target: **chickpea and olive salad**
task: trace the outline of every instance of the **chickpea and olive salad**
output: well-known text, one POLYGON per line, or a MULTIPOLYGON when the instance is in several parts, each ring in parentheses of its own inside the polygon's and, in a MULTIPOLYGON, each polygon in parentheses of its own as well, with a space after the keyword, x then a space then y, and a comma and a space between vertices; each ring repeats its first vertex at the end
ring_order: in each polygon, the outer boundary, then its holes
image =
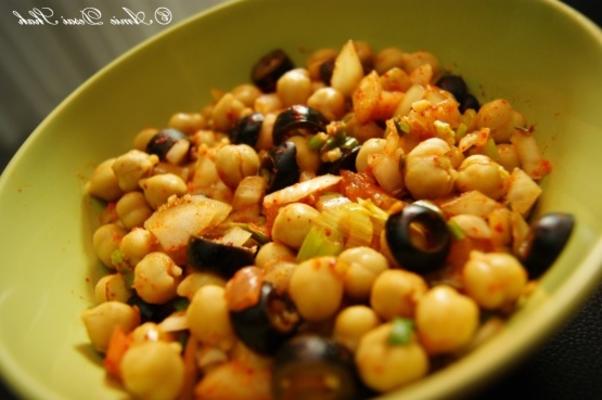
POLYGON ((532 291, 537 279, 555 260, 568 240, 575 222, 570 214, 550 213, 526 222, 542 191, 538 183, 551 171, 551 164, 543 158, 526 119, 503 98, 480 105, 461 77, 442 71, 436 58, 426 51, 407 53, 393 47, 375 53, 368 43, 348 41, 340 51, 325 48, 312 53, 304 67, 296 67, 285 51, 275 50, 262 57, 251 70, 252 84, 243 84, 227 92, 213 91, 214 101, 198 113, 175 113, 165 129, 143 129, 134 139, 135 149, 99 164, 86 187, 89 194, 107 203, 92 241, 98 257, 111 272, 95 283, 97 305, 82 314, 92 345, 104 355, 105 369, 134 397, 144 399, 361 399, 402 387, 462 356, 502 328, 504 321, 532 291))

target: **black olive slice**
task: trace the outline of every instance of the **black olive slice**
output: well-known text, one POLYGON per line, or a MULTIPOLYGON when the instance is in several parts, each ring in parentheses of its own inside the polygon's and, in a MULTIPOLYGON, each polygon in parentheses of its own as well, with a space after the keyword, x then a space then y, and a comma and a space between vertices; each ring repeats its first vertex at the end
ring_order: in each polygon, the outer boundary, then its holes
POLYGON ((455 75, 444 75, 436 82, 436 86, 453 94, 457 101, 462 104, 465 98, 468 93, 468 89, 466 84, 462 77, 455 75))
POLYGON ((554 262, 560 254, 567 243, 573 230, 575 221, 573 215, 562 213, 549 213, 543 215, 533 224, 526 250, 526 254, 523 260, 523 264, 528 271, 530 278, 536 278, 542 275, 554 262))
POLYGON ((186 135, 180 131, 176 129, 170 128, 166 128, 168 129, 163 129, 156 133, 149 141, 146 147, 146 152, 150 154, 154 154, 158 156, 161 160, 165 160, 168 153, 177 142, 181 140, 187 140, 186 135))
POLYGON ((190 240, 188 245, 187 258, 188 264, 193 267, 214 272, 227 279, 231 278, 241 267, 254 264, 254 251, 248 248, 229 245, 218 242, 205 238, 193 236, 190 240))
POLYGON ((461 102, 459 110, 463 113, 468 109, 473 109, 478 112, 480 108, 480 104, 476 97, 471 94, 467 94, 463 101, 461 102))
POLYGON ((294 68, 294 64, 287 54, 281 49, 275 49, 265 55, 252 67, 251 78, 255 85, 259 87, 265 93, 273 92, 275 90, 278 79, 286 72, 294 68))
POLYGON ((348 151, 344 151, 342 156, 338 160, 331 162, 325 162, 321 164, 319 169, 318 169, 317 175, 329 174, 333 174, 338 175, 341 170, 346 170, 356 172, 356 160, 361 146, 357 146, 348 151))
POLYGON ((331 82, 332 75, 334 70, 335 58, 332 58, 325 61, 321 64, 320 63, 319 72, 320 79, 325 85, 330 86, 331 82))
POLYGON ((322 400, 349 400, 357 398, 358 386, 354 364, 353 355, 350 350, 332 340, 315 335, 308 335, 295 337, 282 346, 276 355, 273 371, 272 382, 272 390, 275 400, 299 400, 303 399, 322 400))
POLYGON ((277 145, 285 141, 290 132, 297 129, 305 129, 313 133, 325 131, 328 121, 319 111, 303 105, 293 105, 280 113, 276 119, 273 128, 273 142, 277 145))
POLYGON ((389 216, 385 225, 387 243, 392 254, 402 267, 418 273, 423 274, 436 270, 443 264, 449 251, 450 243, 450 234, 444 217, 435 207, 423 202, 416 202, 407 206, 401 211, 389 216), (412 224, 417 224, 424 230, 423 234, 424 244, 417 243, 412 232, 412 224))
POLYGON ((237 125, 230 131, 230 140, 235 144, 246 144, 252 147, 256 145, 264 120, 263 114, 256 112, 241 119, 237 125))
POLYGON ((288 141, 278 146, 270 152, 270 157, 271 163, 270 167, 272 172, 270 182, 268 186, 267 193, 273 192, 294 184, 298 182, 300 175, 300 170, 296 159, 297 151, 295 143, 288 141))
POLYGON ((300 323, 301 319, 292 301, 285 295, 280 295, 271 284, 266 282, 262 284, 260 297, 258 303, 240 311, 230 311, 230 318, 234 330, 238 338, 254 351, 264 354, 273 354, 281 347, 283 343, 295 334, 300 323))
POLYGON ((144 323, 149 321, 159 323, 174 312, 180 310, 183 304, 187 303, 187 298, 179 297, 164 304, 153 304, 146 302, 135 293, 127 300, 127 304, 138 307, 140 314, 141 322, 144 323))

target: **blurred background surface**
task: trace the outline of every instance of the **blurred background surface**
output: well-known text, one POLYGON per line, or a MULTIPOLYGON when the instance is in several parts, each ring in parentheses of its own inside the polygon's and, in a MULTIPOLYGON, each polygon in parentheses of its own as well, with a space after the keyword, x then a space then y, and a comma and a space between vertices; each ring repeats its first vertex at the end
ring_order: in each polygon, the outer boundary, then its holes
MULTIPOLYGON (((0 172, 4 168, 18 147, 51 110, 79 85, 114 58, 155 33, 177 22, 224 0, 0 0, 0 104, 0 172), (106 23, 102 26, 45 26, 29 27, 19 26, 14 10, 27 17, 27 12, 36 7, 51 7, 57 16, 72 17, 85 7, 98 7, 102 12, 105 20, 111 16, 124 16, 123 7, 146 13, 148 19, 158 7, 167 7, 172 13, 173 19, 169 24, 161 25, 114 26, 106 23)), ((478 394, 479 399, 525 398, 534 399, 602 399, 602 286, 576 317, 557 335, 520 365, 478 394)), ((600 26, 602 22, 602 0, 565 0, 564 2, 578 9, 600 26)), ((8 389, 0 383, 0 399, 15 399, 8 389)))

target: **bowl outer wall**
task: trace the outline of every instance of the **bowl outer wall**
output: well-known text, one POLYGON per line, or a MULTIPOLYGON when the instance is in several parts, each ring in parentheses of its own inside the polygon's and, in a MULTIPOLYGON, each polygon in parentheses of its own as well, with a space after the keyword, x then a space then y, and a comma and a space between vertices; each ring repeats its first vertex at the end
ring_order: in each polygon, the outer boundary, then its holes
MULTIPOLYGON (((471 390, 533 348, 578 307, 597 284, 601 275, 602 189, 594 180, 602 170, 602 160, 597 151, 601 144, 602 114, 598 110, 602 100, 602 42, 600 30, 580 15, 555 1, 435 1, 274 1, 233 2, 191 18, 133 49, 99 72, 67 98, 32 134, 0 177, 0 253, 5 257, 0 273, 0 370, 11 386, 26 398, 72 399, 81 398, 120 399, 125 395, 107 380, 98 364, 100 357, 91 350, 79 314, 91 304, 93 284, 105 271, 94 258, 90 235, 98 224, 99 203, 84 197, 84 182, 98 162, 127 150, 136 131, 146 126, 162 126, 173 111, 196 110, 209 101, 209 88, 229 88, 248 79, 249 67, 260 55, 275 47, 284 47, 300 63, 312 49, 328 46, 337 47, 350 38, 366 40, 377 48, 396 44, 406 50, 428 49, 439 57, 444 67, 460 72, 480 99, 507 98, 536 125, 536 135, 557 168, 544 184, 546 191, 540 210, 561 210, 577 215, 577 228, 569 245, 529 302, 498 336, 455 364, 403 390, 403 399, 449 397, 471 390)), ((402 398, 396 392, 386 398, 402 398)))

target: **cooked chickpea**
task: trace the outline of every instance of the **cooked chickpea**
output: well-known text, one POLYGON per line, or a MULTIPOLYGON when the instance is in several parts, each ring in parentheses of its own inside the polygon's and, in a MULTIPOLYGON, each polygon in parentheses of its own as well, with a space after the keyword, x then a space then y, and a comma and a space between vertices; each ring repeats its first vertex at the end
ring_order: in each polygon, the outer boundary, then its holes
POLYGON ((112 168, 115 160, 116 159, 112 158, 103 162, 96 167, 90 179, 86 185, 86 191, 92 195, 106 201, 112 201, 118 199, 122 193, 118 183, 117 178, 112 168))
POLYGON ((205 128, 205 121, 203 116, 199 113, 186 113, 180 112, 172 115, 168 123, 168 127, 176 129, 186 134, 191 134, 200 129, 205 128))
POLYGON ((364 335, 375 328, 380 324, 380 320, 374 311, 369 307, 362 305, 357 305, 345 308, 339 313, 335 321, 333 336, 338 341, 353 351, 357 349, 359 342, 364 335))
POLYGON ((491 137, 498 143, 508 142, 516 127, 522 127, 525 123, 524 117, 519 113, 513 110, 512 106, 507 100, 501 99, 497 99, 483 105, 478 112, 476 120, 476 124, 480 128, 486 127, 490 128, 491 137))
POLYGON ((221 287, 213 285, 207 285, 200 288, 195 294, 186 312, 191 334, 198 340, 204 344, 217 346, 226 349, 230 348, 236 340, 230 322, 229 313, 225 296, 225 290, 221 287))
POLYGON ((217 170, 221 179, 231 188, 235 188, 244 177, 257 174, 260 164, 259 157, 253 148, 243 143, 238 145, 227 145, 220 148, 216 154, 215 159, 217 170))
POLYGON ((310 149, 307 143, 307 139, 303 137, 299 136, 295 136, 288 139, 288 140, 294 143, 296 147, 296 160, 298 165, 302 171, 314 173, 316 172, 320 165, 320 157, 318 153, 310 149))
POLYGON ((324 48, 316 51, 310 55, 307 61, 307 69, 310 77, 312 81, 317 81, 321 80, 320 68, 323 63, 327 61, 334 60, 338 54, 337 50, 330 48, 324 48))
POLYGON ((386 145, 386 140, 382 138, 371 138, 364 142, 361 147, 356 159, 356 167, 358 172, 362 172, 366 170, 370 165, 370 161, 373 157, 374 154, 384 154, 385 149, 386 145))
POLYGON ((150 341, 139 346, 130 347, 126 352, 120 364, 121 374, 124 386, 134 397, 147 400, 173 400, 179 395, 184 379, 184 365, 177 346, 160 341, 154 342, 150 341))
POLYGON ((307 101, 308 106, 317 110, 323 114, 328 120, 337 120, 343 117, 345 113, 345 98, 339 91, 331 87, 324 87, 317 90, 311 95, 307 101))
POLYGON ((170 300, 176 296, 176 289, 181 279, 182 269, 176 265, 170 257, 163 253, 159 252, 153 252, 145 256, 136 266, 134 272, 134 281, 133 286, 140 297, 145 301, 152 304, 163 304, 170 300))
POLYGON ((420 67, 426 64, 430 65, 432 69, 433 74, 437 74, 439 64, 438 59, 432 54, 428 52, 424 51, 416 51, 418 52, 408 53, 404 54, 403 60, 403 67, 407 72, 411 74, 415 70, 420 67))
POLYGON ((419 275, 399 269, 392 269, 385 271, 378 276, 374 282, 370 298, 370 305, 379 316, 385 320, 390 320, 396 317, 413 317, 414 315, 416 306, 421 297, 427 292, 427 285, 419 275))
POLYGON ((401 68, 404 66, 404 52, 397 48, 391 47, 383 49, 376 55, 375 62, 375 68, 377 72, 381 75, 385 73, 391 69, 396 67, 401 68))
POLYGON ((355 357, 356 365, 362 381, 371 388, 380 392, 385 392, 402 386, 419 379, 428 373, 429 365, 428 357, 423 348, 413 339, 409 343, 397 345, 388 344, 391 333, 392 325, 388 323, 380 326, 364 335, 360 341, 355 357))
POLYGON ((97 302, 100 303, 110 301, 116 301, 125 303, 129 298, 131 294, 131 290, 127 285, 122 275, 118 273, 104 276, 97 283, 95 287, 95 297, 97 302))
POLYGON ((244 115, 247 110, 242 102, 234 97, 231 93, 224 94, 210 112, 213 124, 213 128, 222 132, 226 132, 233 127, 244 115))
POLYGON ((234 97, 241 102, 247 107, 253 107, 254 104, 257 98, 263 94, 255 85, 249 84, 242 84, 235 87, 231 92, 234 97))
POLYGON ((131 346, 143 344, 149 342, 154 342, 161 341, 168 342, 172 341, 171 335, 163 330, 160 326, 155 323, 151 322, 147 322, 137 327, 130 333, 131 341, 131 346))
POLYGON ((153 212, 151 208, 147 203, 144 195, 140 192, 129 192, 120 198, 116 205, 116 211, 120 220, 126 228, 130 229, 134 227, 141 226, 144 222, 153 212))
POLYGON ((285 73, 278 79, 276 87, 276 92, 285 107, 297 104, 305 104, 311 93, 311 82, 308 71, 302 68, 296 68, 285 73))
POLYGON ((135 228, 125 235, 121 240, 119 246, 124 258, 128 263, 129 265, 134 266, 148 254, 152 251, 154 242, 152 234, 148 231, 142 228, 135 228))
POLYGON ((390 154, 375 153, 371 155, 370 163, 372 174, 380 186, 388 192, 393 194, 402 193, 404 186, 404 177, 400 165, 400 160, 404 150, 398 149, 398 153, 394 155, 390 154))
POLYGON ((342 252, 337 259, 337 270, 342 277, 345 293, 355 299, 361 300, 368 299, 374 282, 380 274, 388 268, 388 263, 385 257, 377 251, 369 247, 362 246, 348 249, 342 252))
POLYGON ((132 307, 121 302, 113 301, 109 301, 100 304, 93 308, 83 312, 81 316, 92 344, 98 351, 105 352, 115 328, 119 327, 126 333, 132 331, 140 322, 140 317, 138 311, 132 307))
POLYGON ((527 282, 527 273, 523 267, 516 258, 509 254, 505 253, 483 253, 476 251, 471 251, 470 257, 463 270, 463 280, 466 292, 470 296, 482 307, 486 309, 498 309, 513 304, 521 294, 527 282))
POLYGON ((106 266, 110 268, 114 268, 112 257, 113 252, 119 248, 120 242, 125 234, 125 230, 118 225, 114 224, 105 224, 98 228, 93 235, 93 245, 96 255, 102 262, 106 266))
POLYGON ((287 247, 279 243, 275 242, 270 242, 265 244, 261 247, 256 255, 255 260, 255 265, 260 268, 264 269, 268 269, 271 265, 282 261, 286 261, 291 262, 295 260, 295 254, 287 247))
POLYGON ((416 324, 421 342, 429 354, 436 354, 452 352, 460 349, 469 343, 478 327, 479 319, 479 308, 471 298, 460 294, 453 288, 443 285, 432 288, 419 301, 416 310, 416 324))
POLYGON ((380 78, 381 84, 384 90, 391 91, 399 91, 406 92, 412 85, 410 78, 406 72, 402 69, 398 67, 393 67, 384 73, 380 78))
POLYGON ((177 288, 177 294, 182 297, 186 297, 191 301, 195 294, 201 287, 208 285, 212 285, 224 287, 226 283, 222 278, 214 274, 206 272, 194 272, 187 275, 180 283, 177 288))
POLYGON ((453 190, 454 184, 454 177, 456 173, 448 156, 450 149, 449 145, 441 139, 437 138, 432 138, 424 141, 417 145, 408 155, 406 159, 406 164, 405 185, 415 199, 429 199, 443 197, 449 194, 453 190))
POLYGON ((159 162, 159 158, 155 155, 151 155, 139 150, 131 150, 115 160, 112 166, 114 173, 117 178, 119 187, 125 192, 133 191, 137 189, 140 180, 148 175, 152 172, 152 168, 159 162))
POLYGON ((470 156, 463 161, 459 168, 456 180, 456 188, 461 192, 476 190, 496 200, 501 198, 507 192, 510 181, 510 175, 504 168, 486 156, 478 154, 470 156))
POLYGON ((159 174, 143 180, 139 183, 144 192, 144 196, 149 205, 155 209, 166 202, 169 197, 173 195, 181 196, 187 193, 187 186, 185 181, 177 175, 171 173, 159 174))
POLYGON ((264 278, 265 282, 271 283, 278 292, 283 293, 289 292, 288 291, 291 277, 297 265, 296 263, 285 261, 279 261, 270 265, 267 269, 264 278))
POLYGON ((280 98, 276 93, 272 93, 270 94, 264 94, 260 96, 255 100, 254 105, 254 109, 258 112, 265 114, 273 113, 281 110, 284 106, 280 98))
POLYGON ((343 284, 335 269, 336 259, 333 257, 320 257, 311 259, 300 264, 294 270, 289 283, 289 293, 301 316, 308 321, 322 321, 332 317, 340 307, 343 295, 343 284))
POLYGON ((146 151, 147 145, 151 139, 155 134, 159 132, 159 130, 155 128, 145 128, 138 133, 134 139, 134 148, 141 151, 146 151))
POLYGON ((496 145, 499 157, 499 162, 507 171, 511 172, 515 168, 520 166, 520 161, 518 157, 518 154, 514 145, 510 143, 504 143, 496 145))
POLYGON ((280 208, 274 222, 272 229, 272 239, 295 249, 299 249, 310 229, 320 214, 317 210, 310 206, 302 203, 293 203, 280 208))

